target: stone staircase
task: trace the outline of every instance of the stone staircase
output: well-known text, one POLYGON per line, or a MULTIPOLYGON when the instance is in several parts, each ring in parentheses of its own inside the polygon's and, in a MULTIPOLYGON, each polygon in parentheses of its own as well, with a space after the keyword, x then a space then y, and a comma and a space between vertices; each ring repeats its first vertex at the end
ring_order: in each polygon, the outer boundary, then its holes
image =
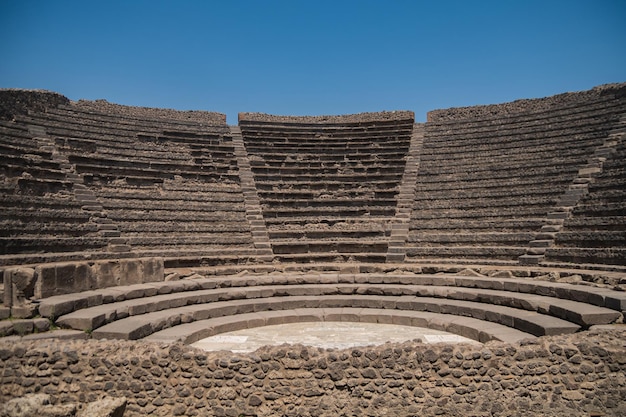
POLYGON ((242 135, 239 126, 230 126, 235 155, 237 159, 246 209, 246 218, 249 224, 255 248, 257 249, 260 261, 272 261, 273 254, 267 229, 262 213, 259 197, 254 182, 254 177, 252 173, 249 159, 244 144, 242 135))
POLYGON ((565 220, 571 216, 572 211, 589 191, 589 184, 593 182, 595 177, 603 172, 604 162, 615 153, 616 148, 626 134, 626 116, 622 116, 619 121, 609 133, 602 145, 596 148, 586 164, 579 169, 577 177, 573 180, 566 191, 559 199, 554 211, 549 212, 544 220, 544 224, 533 240, 530 241, 526 254, 519 257, 519 263, 523 265, 537 265, 544 261, 546 252, 554 246, 558 233, 562 230, 565 220))
POLYGON ((40 144, 40 148, 52 154, 52 160, 57 162, 66 175, 66 178, 73 183, 73 192, 77 201, 81 203, 82 210, 89 214, 89 222, 95 226, 98 235, 108 240, 107 250, 115 253, 130 252, 131 248, 125 239, 121 237, 121 233, 117 226, 112 220, 108 218, 106 212, 94 193, 84 184, 82 175, 77 173, 74 165, 70 163, 66 155, 58 151, 54 141, 47 135, 45 127, 33 125, 28 126, 29 131, 40 144))
POLYGON ((402 178, 397 199, 396 215, 392 226, 387 255, 386 262, 403 262, 406 254, 405 245, 408 237, 410 226, 412 206, 415 199, 415 192, 419 167, 420 153, 424 136, 424 125, 415 124, 414 126, 406 162, 405 171, 402 178))

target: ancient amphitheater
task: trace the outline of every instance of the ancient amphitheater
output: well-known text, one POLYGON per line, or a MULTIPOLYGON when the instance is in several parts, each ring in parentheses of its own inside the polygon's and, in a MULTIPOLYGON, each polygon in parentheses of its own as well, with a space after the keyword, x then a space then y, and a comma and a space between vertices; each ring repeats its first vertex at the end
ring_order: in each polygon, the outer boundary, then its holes
POLYGON ((237 126, 228 126, 224 114, 122 106, 102 101, 71 101, 58 93, 0 89, 0 268, 4 279, 0 319, 0 415, 27 415, 26 404, 39 401, 38 415, 105 415, 106 401, 120 405, 108 415, 152 415, 417 416, 440 415, 488 416, 525 415, 626 416, 626 331, 621 326, 626 301, 626 83, 545 98, 429 112, 426 123, 416 123, 412 111, 399 111, 340 116, 293 117, 241 112, 237 126), (431 344, 419 340, 343 349, 292 345, 268 346, 250 353, 204 351, 188 345, 207 337, 243 329, 302 322, 381 323, 437 330, 473 339, 475 343, 431 344))

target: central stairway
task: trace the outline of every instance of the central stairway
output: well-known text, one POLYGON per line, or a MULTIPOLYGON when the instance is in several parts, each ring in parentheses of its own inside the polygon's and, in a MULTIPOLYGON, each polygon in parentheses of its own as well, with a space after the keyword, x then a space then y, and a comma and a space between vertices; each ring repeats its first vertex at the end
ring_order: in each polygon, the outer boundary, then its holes
POLYGON ((410 112, 396 112, 330 117, 283 117, 244 113, 240 114, 239 123, 260 199, 261 207, 275 259, 285 262, 331 262, 338 261, 385 262, 388 245, 413 127, 414 115, 410 112))

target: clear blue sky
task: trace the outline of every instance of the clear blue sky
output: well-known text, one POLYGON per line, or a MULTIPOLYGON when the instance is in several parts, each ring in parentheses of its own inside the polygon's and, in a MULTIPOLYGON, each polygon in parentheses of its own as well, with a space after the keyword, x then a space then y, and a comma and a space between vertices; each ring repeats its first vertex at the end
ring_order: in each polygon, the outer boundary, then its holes
POLYGON ((425 120, 426 111, 438 108, 494 103, 587 89, 599 84, 626 81, 626 0, 422 1, 230 0, 216 1, 104 0, 58 1, 0 0, 0 88, 52 89, 72 99, 103 99, 120 104, 226 112, 230 125, 237 122, 237 112, 246 111, 288 115, 340 114, 387 110, 414 110, 418 121, 425 120))

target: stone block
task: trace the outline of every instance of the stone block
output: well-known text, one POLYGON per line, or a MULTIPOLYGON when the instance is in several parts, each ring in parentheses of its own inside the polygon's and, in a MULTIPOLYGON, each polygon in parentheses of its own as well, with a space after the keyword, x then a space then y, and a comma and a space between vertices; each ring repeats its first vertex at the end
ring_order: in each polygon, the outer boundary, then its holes
POLYGON ((11 316, 15 318, 26 319, 34 317, 37 313, 37 304, 23 304, 21 305, 13 305, 11 308, 11 316))
POLYGON ((53 264, 43 264, 45 265, 40 265, 35 268, 36 273, 34 293, 34 297, 37 299, 40 299, 54 295, 57 287, 56 282, 56 266, 53 264))
POLYGON ((120 265, 119 279, 118 281, 119 285, 129 285, 142 283, 143 279, 143 268, 142 261, 137 259, 125 259, 119 261, 120 265))
POLYGON ((62 294, 76 292, 81 290, 80 280, 77 276, 76 271, 77 263, 64 263, 56 265, 56 289, 55 294, 62 294))
POLYGON ((10 269, 3 271, 3 282, 4 286, 3 303, 5 307, 11 307, 13 303, 12 286, 12 274, 10 269))
POLYGON ((142 261, 143 279, 142 283, 153 282, 159 282, 164 281, 165 276, 164 269, 164 262, 163 258, 159 257, 154 257, 152 258, 143 258, 142 261))
POLYGON ((120 273, 121 273, 119 261, 112 260, 114 261, 103 261, 95 263, 95 272, 97 283, 97 288, 105 288, 119 285, 120 273))

